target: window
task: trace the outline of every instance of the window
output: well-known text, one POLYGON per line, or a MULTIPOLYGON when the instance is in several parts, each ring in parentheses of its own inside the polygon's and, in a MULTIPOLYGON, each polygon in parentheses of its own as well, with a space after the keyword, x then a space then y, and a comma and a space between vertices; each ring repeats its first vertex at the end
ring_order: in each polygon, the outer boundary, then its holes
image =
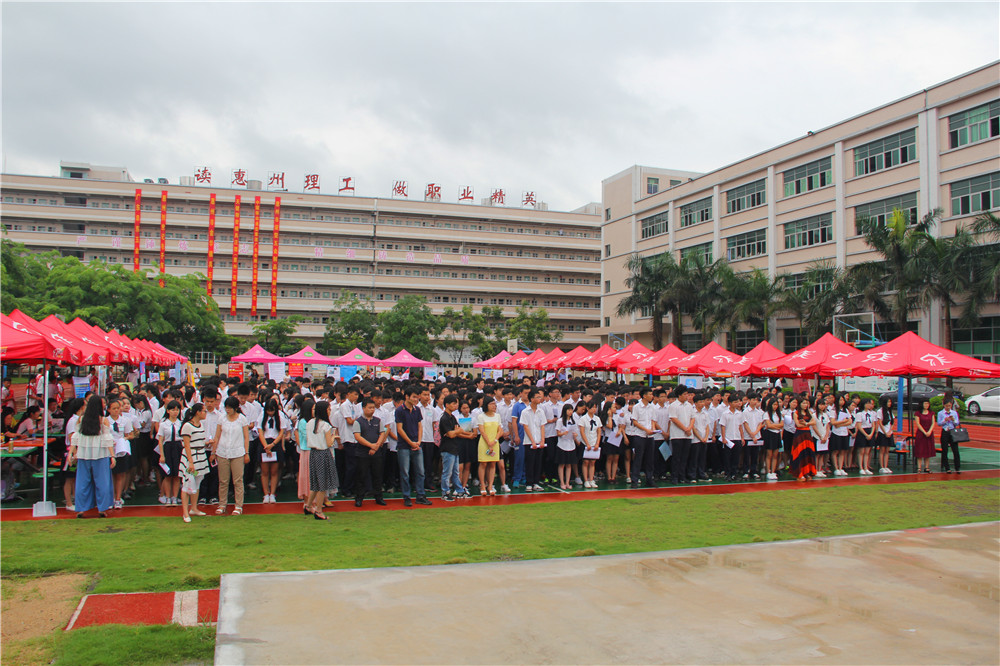
POLYGON ((681 219, 680 224, 681 228, 712 220, 712 197, 708 197, 686 205, 681 207, 681 219))
MULTIPOLYGON (((819 279, 809 283, 808 288, 803 295, 807 298, 813 298, 823 291, 829 290, 832 286, 832 273, 828 274, 824 272, 814 276, 814 280, 819 279)), ((797 290, 801 288, 806 284, 805 277, 806 273, 798 273, 800 274, 786 275, 781 276, 785 287, 790 290, 797 290)))
POLYGON ((760 229, 727 238, 727 259, 730 261, 735 261, 761 255, 766 254, 767 250, 766 245, 766 229, 760 229))
POLYGON ((611 281, 606 279, 605 284, 605 293, 610 293, 611 289, 611 281))
POLYGON ((963 215, 987 211, 1000 206, 1000 172, 993 173, 957 182, 951 184, 951 197, 952 215, 963 215))
POLYGON ((611 220, 611 209, 606 207, 605 212, 605 218, 606 222, 611 220))
POLYGON ((727 213, 734 213, 746 209, 764 205, 766 202, 766 178, 726 191, 727 207, 727 213))
POLYGON ((737 354, 744 355, 765 339, 763 328, 744 331, 737 331, 734 339, 730 339, 728 348, 737 354))
POLYGON ((783 351, 787 354, 795 352, 809 344, 811 341, 800 329, 783 329, 784 336, 784 342, 783 351))
POLYGON ((865 175, 915 160, 916 156, 916 147, 915 128, 872 142, 854 148, 855 176, 865 175))
POLYGON ((685 248, 680 251, 680 258, 682 262, 699 256, 703 258, 705 263, 709 264, 713 262, 713 242, 704 243, 685 248))
POLYGON ((865 219, 871 219, 884 226, 893 209, 899 208, 908 215, 909 223, 913 225, 917 220, 917 194, 915 192, 860 205, 854 208, 856 233, 861 234, 860 222, 865 219))
POLYGON ((691 333, 687 334, 682 334, 681 344, 681 348, 685 350, 695 350, 700 349, 703 345, 702 337, 701 333, 691 333))
POLYGON ((785 249, 805 247, 827 242, 832 240, 832 214, 827 213, 784 224, 784 231, 785 249))
POLYGON ((949 128, 950 148, 955 148, 1000 136, 1000 100, 999 100, 953 115, 949 117, 949 128))
POLYGON ((657 193, 659 188, 659 179, 652 177, 647 177, 647 195, 652 195, 657 193))
POLYGON ((663 212, 641 220, 641 238, 645 239, 666 233, 667 229, 669 213, 663 212))
POLYGON ((784 196, 787 197, 824 187, 832 183, 832 159, 828 157, 783 172, 784 196))
POLYGON ((611 255, 611 245, 606 243, 605 248, 605 257, 610 257, 611 255))

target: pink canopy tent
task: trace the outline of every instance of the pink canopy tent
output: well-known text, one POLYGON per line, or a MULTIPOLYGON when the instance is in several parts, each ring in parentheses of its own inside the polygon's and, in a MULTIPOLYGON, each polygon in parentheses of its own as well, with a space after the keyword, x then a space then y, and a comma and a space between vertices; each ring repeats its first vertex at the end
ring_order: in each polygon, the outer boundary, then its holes
POLYGON ((743 357, 730 351, 711 340, 707 345, 692 354, 682 357, 666 367, 666 374, 699 374, 711 376, 733 376, 731 366, 743 357))
POLYGON ((616 354, 618 351, 606 344, 603 344, 595 351, 583 356, 574 359, 574 364, 569 367, 584 369, 594 369, 593 363, 595 363, 610 355, 616 354))
POLYGON ((252 363, 271 363, 284 362, 286 359, 271 353, 267 351, 257 343, 255 345, 242 354, 232 357, 231 361, 235 362, 252 363))
POLYGON ((380 361, 380 364, 389 367, 429 367, 434 365, 434 363, 419 359, 403 348, 398 353, 387 359, 380 361))
POLYGON ((532 362, 531 365, 526 365, 523 367, 537 370, 546 369, 551 366, 548 365, 550 360, 558 357, 564 356, 564 352, 560 348, 556 347, 555 349, 545 354, 540 358, 532 362))
POLYGON ((864 376, 917 376, 926 377, 941 376, 981 378, 1000 377, 1000 366, 973 358, 930 343, 910 330, 889 342, 868 350, 860 350, 851 357, 832 359, 823 365, 824 372, 835 375, 864 376))
POLYGON ((519 350, 512 356, 505 360, 493 365, 493 368, 498 369, 506 369, 511 368, 513 363, 518 363, 524 360, 528 355, 526 352, 519 350))
POLYGON ((282 361, 291 363, 318 364, 337 364, 337 360, 332 358, 327 357, 317 352, 307 344, 304 348, 292 355, 285 357, 279 359, 282 361))
POLYGON ((612 368, 618 370, 619 366, 624 366, 637 363, 652 355, 653 352, 637 341, 633 341, 619 352, 612 357, 605 357, 601 362, 608 368, 612 368))
POLYGON ((795 352, 775 359, 752 364, 749 374, 777 377, 812 376, 818 374, 824 377, 833 377, 832 373, 824 369, 825 364, 832 361, 838 361, 855 356, 858 352, 855 348, 835 337, 830 333, 825 333, 821 338, 809 345, 795 352))
POLYGON ((638 373, 658 375, 668 374, 660 369, 669 366, 669 364, 687 355, 684 351, 672 344, 668 345, 653 353, 652 355, 632 364, 625 364, 619 368, 621 372, 630 373, 638 373))
POLYGON ((505 349, 493 357, 489 359, 473 363, 473 367, 478 368, 492 368, 499 363, 508 360, 512 355, 508 352, 505 349))
MULTIPOLYGON (((326 362, 336 365, 359 366, 373 366, 384 365, 384 362, 365 353, 356 348, 341 356, 330 360, 326 362)), ((310 361, 313 362, 325 362, 325 361, 310 361)))

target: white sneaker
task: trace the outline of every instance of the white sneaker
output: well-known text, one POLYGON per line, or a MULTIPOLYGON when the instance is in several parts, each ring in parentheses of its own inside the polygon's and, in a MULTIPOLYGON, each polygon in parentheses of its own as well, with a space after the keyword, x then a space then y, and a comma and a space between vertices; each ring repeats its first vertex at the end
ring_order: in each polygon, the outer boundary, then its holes
POLYGON ((893 470, 892 470, 889 468, 885 468, 885 472, 883 473, 889 474, 893 474, 893 470))
POLYGON ((818 478, 826 478, 827 476, 824 472, 820 471, 819 471, 814 475, 818 478))
POLYGON ((506 493, 510 493, 511 491, 510 487, 506 484, 502 484, 501 489, 500 487, 501 492, 506 493))
POLYGON ((541 485, 537 484, 534 485, 534 490, 538 492, 539 492, 543 491, 543 487, 541 485))
POLYGON ((768 473, 766 476, 767 480, 777 480, 777 474, 775 473, 768 473))
POLYGON ((525 487, 525 491, 528 492, 533 492, 534 488, 534 487, 530 485, 526 485, 525 487))
POLYGON ((168 504, 167 499, 165 496, 161 495, 162 496, 159 496, 158 500, 160 504, 168 504))
POLYGON ((75 509, 74 505, 70 504, 68 505, 66 505, 65 509, 71 512, 75 510, 75 509))
POLYGON ((583 482, 581 478, 580 477, 576 477, 574 481, 575 485, 582 485, 583 482))

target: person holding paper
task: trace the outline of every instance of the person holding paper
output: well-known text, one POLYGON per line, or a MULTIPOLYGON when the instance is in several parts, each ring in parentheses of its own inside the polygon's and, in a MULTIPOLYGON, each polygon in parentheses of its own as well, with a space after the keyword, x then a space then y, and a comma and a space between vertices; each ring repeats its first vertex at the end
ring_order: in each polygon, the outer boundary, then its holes
POLYGON ((491 496, 496 494, 494 482, 496 467, 500 460, 500 450, 501 418, 497 411, 497 402, 491 397, 486 397, 484 401, 481 414, 478 415, 475 424, 480 436, 478 444, 478 474, 482 493, 487 493, 491 496))
POLYGON ((723 443, 723 457, 726 480, 735 482, 739 458, 743 443, 742 438, 745 418, 741 410, 742 396, 738 393, 730 396, 729 410, 720 417, 720 426, 723 443))
POLYGON ((609 484, 616 483, 619 460, 623 447, 625 436, 625 430, 628 420, 624 413, 626 402, 624 396, 618 396, 608 410, 607 419, 605 423, 606 441, 608 445, 606 452, 606 477, 609 484))
POLYGON ((524 463, 526 479, 525 490, 529 492, 544 490, 540 484, 542 458, 545 446, 544 429, 546 414, 540 407, 542 391, 536 388, 530 388, 527 395, 529 403, 527 408, 521 412, 518 425, 523 428, 524 436, 523 444, 526 446, 524 454, 524 463))

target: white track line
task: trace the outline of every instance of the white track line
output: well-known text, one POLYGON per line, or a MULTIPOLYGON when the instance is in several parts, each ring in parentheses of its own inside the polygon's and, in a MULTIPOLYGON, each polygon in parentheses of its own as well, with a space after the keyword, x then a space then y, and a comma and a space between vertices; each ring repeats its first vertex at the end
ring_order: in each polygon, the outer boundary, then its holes
POLYGON ((72 629, 79 616, 81 613, 85 603, 89 596, 85 594, 79 603, 66 628, 65 627, 65 631, 68 631, 72 629))

